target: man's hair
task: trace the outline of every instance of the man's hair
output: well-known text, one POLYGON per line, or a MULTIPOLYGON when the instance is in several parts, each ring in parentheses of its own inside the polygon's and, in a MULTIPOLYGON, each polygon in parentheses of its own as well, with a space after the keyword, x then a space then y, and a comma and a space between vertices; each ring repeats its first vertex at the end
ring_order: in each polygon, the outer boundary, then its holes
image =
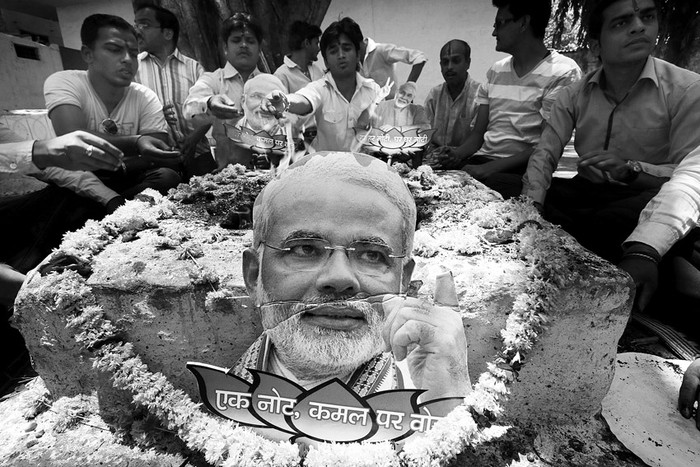
POLYGON ((322 36, 322 31, 319 26, 302 21, 294 21, 290 27, 288 41, 288 46, 291 52, 301 49, 302 45, 305 40, 310 40, 322 36))
POLYGON ((275 198, 290 195, 290 191, 301 186, 309 186, 315 180, 331 180, 335 182, 344 182, 374 190, 381 196, 385 197, 400 210, 404 222, 402 230, 403 234, 401 241, 407 257, 411 256, 416 220, 416 207, 414 199, 404 182, 395 170, 379 159, 364 154, 344 152, 319 152, 307 156, 294 163, 277 178, 273 179, 256 198, 253 209, 253 247, 257 248, 265 241, 271 224, 271 219, 275 214, 275 198))
POLYGON ((363 40, 363 36, 360 27, 355 21, 348 17, 345 17, 340 20, 332 23, 328 26, 321 37, 320 44, 321 52, 324 59, 326 58, 326 49, 333 44, 339 42, 341 34, 345 34, 350 40, 359 54, 360 45, 363 40))
POLYGON ((465 53, 464 52, 465 58, 466 60, 470 60, 471 50, 470 46, 469 45, 466 41, 458 39, 453 39, 449 41, 441 48, 440 52, 440 56, 442 56, 444 50, 445 51, 450 45, 451 44, 456 44, 454 43, 460 44, 463 46, 465 53))
POLYGON ((168 10, 159 6, 146 4, 148 5, 143 5, 137 8, 135 12, 147 9, 154 11, 155 17, 159 24, 161 29, 171 29, 173 32, 173 43, 177 45, 179 36, 179 22, 175 14, 168 10))
POLYGON ((519 19, 526 15, 530 16, 530 23, 533 33, 536 38, 543 39, 551 14, 551 0, 492 0, 493 7, 504 8, 508 7, 510 12, 515 19, 519 19))
POLYGON ((234 32, 248 30, 253 33, 259 43, 262 43, 263 37, 263 32, 261 27, 257 21, 250 15, 242 12, 237 12, 223 22, 221 29, 221 38, 225 44, 228 40, 229 36, 234 32))
POLYGON ((82 44, 91 49, 93 48, 99 34, 99 29, 107 27, 113 27, 123 31, 131 32, 136 38, 136 31, 132 25, 122 18, 117 16, 104 14, 94 14, 86 17, 82 24, 80 34, 82 44))

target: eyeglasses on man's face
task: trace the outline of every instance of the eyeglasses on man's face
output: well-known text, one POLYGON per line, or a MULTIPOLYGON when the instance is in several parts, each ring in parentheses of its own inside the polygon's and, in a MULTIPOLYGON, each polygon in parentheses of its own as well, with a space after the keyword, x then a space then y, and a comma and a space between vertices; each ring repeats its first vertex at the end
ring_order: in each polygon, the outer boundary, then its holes
POLYGON ((370 276, 382 276, 395 268, 406 255, 402 254, 397 254, 387 245, 369 241, 355 241, 346 246, 333 246, 327 240, 320 238, 296 238, 285 241, 281 246, 274 246, 264 241, 260 243, 271 249, 281 252, 281 262, 288 269, 294 271, 304 271, 311 272, 320 270, 327 262, 334 251, 343 251, 347 256, 351 266, 359 273, 370 276))
POLYGON ((153 25, 147 22, 137 22, 133 25, 136 30, 141 31, 148 29, 158 29, 162 27, 158 25, 153 25))

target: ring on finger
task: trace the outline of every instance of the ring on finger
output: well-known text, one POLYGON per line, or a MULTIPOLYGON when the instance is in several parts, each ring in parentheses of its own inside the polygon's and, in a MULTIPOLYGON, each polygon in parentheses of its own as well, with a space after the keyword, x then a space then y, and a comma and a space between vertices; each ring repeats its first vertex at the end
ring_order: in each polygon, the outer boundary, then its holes
POLYGON ((92 145, 88 145, 86 149, 86 156, 88 157, 92 157, 94 148, 92 145))

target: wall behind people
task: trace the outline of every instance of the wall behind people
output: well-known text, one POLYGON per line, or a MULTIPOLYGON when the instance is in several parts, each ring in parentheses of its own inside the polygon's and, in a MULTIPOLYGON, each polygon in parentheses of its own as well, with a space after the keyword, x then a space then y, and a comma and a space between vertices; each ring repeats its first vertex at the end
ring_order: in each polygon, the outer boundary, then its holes
MULTIPOLYGON (((430 88, 444 81, 440 73, 439 60, 440 49, 449 39, 458 38, 468 41, 472 49, 470 75, 478 81, 484 81, 487 69, 496 61, 507 56, 495 51, 495 40, 492 35, 495 10, 489 0, 436 0, 429 2, 422 0, 332 0, 321 27, 323 29, 340 17, 349 16, 359 23, 364 35, 370 37, 377 42, 394 44, 424 51, 429 61, 423 69, 417 84, 417 90, 414 102, 422 104, 430 88)), ((403 64, 397 64, 397 78, 401 83, 405 82, 411 67, 403 64)), ((319 58, 321 67, 324 62, 319 58)))
POLYGON ((67 5, 56 8, 56 11, 65 47, 80 50, 81 46, 80 34, 80 30, 83 20, 90 15, 98 13, 115 15, 125 19, 128 23, 133 23, 134 19, 134 14, 131 0, 98 0, 67 5))
POLYGON ((23 38, 0 33, 0 110, 8 110, 28 108, 44 108, 42 89, 44 80, 53 73, 63 69, 59 49, 55 46, 51 47, 23 38))

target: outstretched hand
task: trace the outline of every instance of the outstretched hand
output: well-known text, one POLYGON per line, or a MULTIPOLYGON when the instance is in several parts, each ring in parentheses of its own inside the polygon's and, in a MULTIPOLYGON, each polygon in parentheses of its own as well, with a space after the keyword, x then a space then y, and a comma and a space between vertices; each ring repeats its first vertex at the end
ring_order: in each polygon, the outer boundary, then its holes
POLYGON ((83 131, 75 131, 52 139, 35 142, 32 154, 34 163, 40 168, 44 168, 48 166, 54 166, 69 170, 83 170, 87 171, 100 170, 116 170, 122 166, 123 152, 102 138, 83 131))
POLYGON ((278 90, 274 90, 265 97, 263 104, 263 109, 273 115, 277 118, 280 119, 289 108, 289 101, 286 95, 282 92, 278 90))
POLYGON ((691 419, 695 410, 695 422, 696 426, 700 431, 700 410, 694 408, 694 404, 700 404, 700 358, 692 362, 685 372, 679 393, 678 404, 678 409, 684 418, 691 419))
POLYGON ((210 111, 216 118, 223 119, 237 119, 243 116, 243 112, 237 108, 234 101, 226 95, 222 94, 212 96, 208 101, 207 105, 210 111))

